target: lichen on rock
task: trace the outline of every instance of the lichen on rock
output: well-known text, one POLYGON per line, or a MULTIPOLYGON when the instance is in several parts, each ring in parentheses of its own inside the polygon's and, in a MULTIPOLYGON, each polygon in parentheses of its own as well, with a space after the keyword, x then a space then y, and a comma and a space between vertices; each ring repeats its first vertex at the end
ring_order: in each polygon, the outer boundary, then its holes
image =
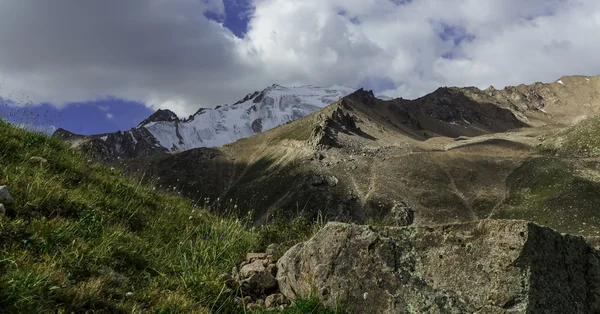
POLYGON ((333 307, 340 302, 356 313, 406 313, 412 311, 420 313, 502 313, 506 312, 529 313, 598 313, 599 287, 600 282, 597 253, 580 237, 559 234, 553 230, 530 222, 510 220, 484 220, 484 221, 428 227, 377 227, 338 223, 329 223, 310 240, 292 247, 278 262, 278 280, 280 291, 288 298, 305 297, 315 293, 328 305, 333 307))

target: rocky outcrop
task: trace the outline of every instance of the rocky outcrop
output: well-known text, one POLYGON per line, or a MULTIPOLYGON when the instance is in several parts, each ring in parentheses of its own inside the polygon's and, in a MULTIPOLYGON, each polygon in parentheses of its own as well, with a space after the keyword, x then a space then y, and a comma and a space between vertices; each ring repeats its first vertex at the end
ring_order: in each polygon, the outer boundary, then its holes
POLYGON ((144 127, 140 127, 128 131, 86 136, 73 133, 63 129, 58 129, 52 136, 60 139, 70 144, 72 148, 80 150, 92 158, 105 162, 113 162, 123 158, 129 158, 144 157, 168 151, 166 148, 162 147, 156 138, 144 127))
POLYGON ((85 152, 91 157, 106 162, 111 162, 123 158, 129 158, 144 157, 167 151, 166 149, 159 145, 157 140, 144 128, 138 128, 123 132, 121 131, 100 136, 92 136, 80 145, 80 149, 85 152))
POLYGON ((281 293, 290 299, 314 293, 330 307, 344 303, 352 313, 594 313, 600 312, 599 295, 600 275, 597 253, 580 237, 559 234, 551 229, 528 222, 508 220, 484 220, 484 221, 429 227, 376 227, 337 223, 329 223, 309 241, 294 246, 279 260, 277 277, 281 293))
POLYGON ((263 119, 260 118, 256 119, 252 122, 251 127, 254 133, 257 134, 261 132, 262 132, 262 120, 263 119))
POLYGON ((342 105, 333 110, 329 116, 323 118, 322 122, 313 129, 309 140, 309 144, 318 148, 340 147, 337 136, 340 131, 349 134, 356 134, 361 136, 362 132, 356 124, 356 117, 348 112, 344 107, 344 101, 342 101, 342 105))

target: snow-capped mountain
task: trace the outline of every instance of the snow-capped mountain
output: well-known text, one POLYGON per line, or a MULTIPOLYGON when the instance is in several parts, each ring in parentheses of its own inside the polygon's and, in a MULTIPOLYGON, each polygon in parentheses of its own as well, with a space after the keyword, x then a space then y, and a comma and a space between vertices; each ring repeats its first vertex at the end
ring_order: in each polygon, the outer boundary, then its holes
POLYGON ((68 140, 99 158, 108 161, 123 157, 128 158, 146 156, 162 151, 170 152, 187 150, 202 147, 215 147, 234 142, 242 138, 248 137, 305 116, 330 104, 353 92, 353 88, 338 85, 326 86, 314 86, 286 87, 275 84, 265 89, 249 94, 241 100, 231 105, 219 106, 213 109, 202 108, 188 118, 182 120, 169 110, 159 110, 141 123, 137 127, 127 131, 89 136, 80 136, 61 129, 54 135, 68 140))
POLYGON ((251 93, 241 100, 231 105, 220 106, 214 109, 201 109, 189 118, 183 121, 156 121, 143 124, 139 126, 147 129, 157 141, 159 145, 172 151, 185 150, 201 147, 215 147, 234 142, 239 139, 248 137, 309 114, 330 104, 353 92, 352 88, 336 85, 324 87, 313 86, 289 87, 274 85, 260 92, 251 93))

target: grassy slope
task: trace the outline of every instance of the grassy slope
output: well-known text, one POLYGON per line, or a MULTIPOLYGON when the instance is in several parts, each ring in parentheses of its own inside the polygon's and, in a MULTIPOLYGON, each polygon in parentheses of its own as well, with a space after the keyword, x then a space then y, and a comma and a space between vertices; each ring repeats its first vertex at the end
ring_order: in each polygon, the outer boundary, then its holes
POLYGON ((8 207, 6 216, 0 216, 0 308, 4 312, 119 312, 240 312, 232 304, 236 291, 227 291, 220 276, 241 261, 246 252, 252 251, 270 241, 287 240, 291 242, 305 238, 314 231, 314 226, 297 224, 296 230, 288 234, 280 234, 284 230, 291 231, 290 223, 266 227, 256 231, 249 230, 241 223, 231 219, 217 217, 191 205, 189 201, 175 195, 160 193, 125 178, 113 169, 91 163, 82 155, 68 149, 65 144, 41 134, 26 131, 0 121, 0 185, 8 185, 16 203, 8 207), (49 161, 45 164, 30 161, 31 156, 41 156, 49 161))
POLYGON ((582 165, 571 160, 553 157, 536 157, 526 161, 511 174, 507 180, 508 196, 504 203, 493 217, 497 218, 530 220, 553 228, 562 232, 587 236, 600 236, 600 218, 597 205, 600 201, 600 184, 598 180, 584 174, 590 171, 597 172, 598 164, 582 165))
POLYGON ((595 116, 547 137, 540 147, 540 153, 546 157, 531 158, 518 167, 508 179, 509 196, 499 212, 493 217, 500 218, 527 219, 552 227, 562 232, 592 236, 600 236, 600 219, 597 205, 600 200, 600 174, 598 170, 600 165, 596 157, 600 155, 600 117, 595 116))
POLYGON ((541 148, 547 152, 562 156, 571 157, 595 157, 600 155, 600 116, 595 116, 585 120, 558 133, 547 138, 541 148))
POLYGON ((218 279, 219 275, 230 270, 245 254, 256 246, 259 237, 234 221, 215 217, 190 205, 189 201, 174 195, 162 194, 123 178, 114 170, 90 163, 81 155, 67 149, 66 145, 44 135, 30 132, 0 122, 0 185, 8 185, 17 203, 7 209, 7 217, 0 217, 0 307, 10 312, 34 312, 59 308, 69 311, 104 310, 112 312, 171 311, 205 311, 227 304, 228 295, 220 294, 223 286, 218 279), (44 165, 28 161, 33 156, 41 156, 49 161, 44 165))

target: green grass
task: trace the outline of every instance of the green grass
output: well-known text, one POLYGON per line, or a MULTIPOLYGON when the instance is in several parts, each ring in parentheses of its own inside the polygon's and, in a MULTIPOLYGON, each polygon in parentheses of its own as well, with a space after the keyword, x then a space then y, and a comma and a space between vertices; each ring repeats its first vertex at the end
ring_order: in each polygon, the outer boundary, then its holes
POLYGON ((7 208, 7 216, 0 216, 0 307, 4 313, 64 312, 159 313, 182 312, 238 312, 232 301, 236 291, 227 291, 220 276, 242 260, 246 252, 252 251, 257 247, 260 236, 236 220, 218 217, 193 206, 188 200, 170 194, 160 193, 123 177, 117 170, 91 163, 82 155, 69 149, 59 141, 42 134, 26 131, 0 120, 0 185, 7 185, 16 202, 7 208), (48 163, 42 165, 28 160, 35 155, 48 159, 48 163))
POLYGON ((324 306, 320 300, 316 298, 303 298, 298 300, 292 305, 287 307, 280 312, 276 311, 265 311, 261 313, 268 314, 273 314, 277 313, 286 314, 341 314, 348 313, 340 307, 339 307, 334 310, 328 308, 324 306))
POLYGON ((595 116, 585 120, 558 133, 547 138, 541 146, 541 151, 548 154, 557 155, 568 157, 593 157, 600 156, 600 116, 595 116))
POLYGON ((493 218, 508 219, 519 219, 530 220, 553 228, 561 232, 591 236, 600 236, 600 230, 596 227, 600 224, 599 211, 597 205, 600 201, 600 183, 591 180, 579 174, 580 171, 587 171, 585 167, 580 169, 571 161, 553 157, 543 157, 528 159, 507 178, 507 186, 509 193, 508 197, 493 218))
MULTIPOLYGON (((251 228, 249 222, 225 217, 217 217, 177 195, 156 191, 151 187, 124 177, 119 170, 92 163, 83 155, 69 149, 65 143, 43 134, 27 131, 0 120, 0 185, 7 185, 16 202, 7 207, 6 216, 0 216, 0 307, 2 313, 61 313, 82 312, 105 313, 237 313, 246 311, 235 306, 234 299, 241 292, 228 290, 222 276, 242 261, 246 253, 259 250, 274 242, 288 247, 313 235, 320 225, 300 218, 291 221, 281 218, 257 229, 251 228), (46 158, 47 163, 29 161, 34 156, 46 158)), ((283 313, 330 313, 315 299, 301 299, 283 313)), ((256 167, 269 166, 266 160, 256 167)))

